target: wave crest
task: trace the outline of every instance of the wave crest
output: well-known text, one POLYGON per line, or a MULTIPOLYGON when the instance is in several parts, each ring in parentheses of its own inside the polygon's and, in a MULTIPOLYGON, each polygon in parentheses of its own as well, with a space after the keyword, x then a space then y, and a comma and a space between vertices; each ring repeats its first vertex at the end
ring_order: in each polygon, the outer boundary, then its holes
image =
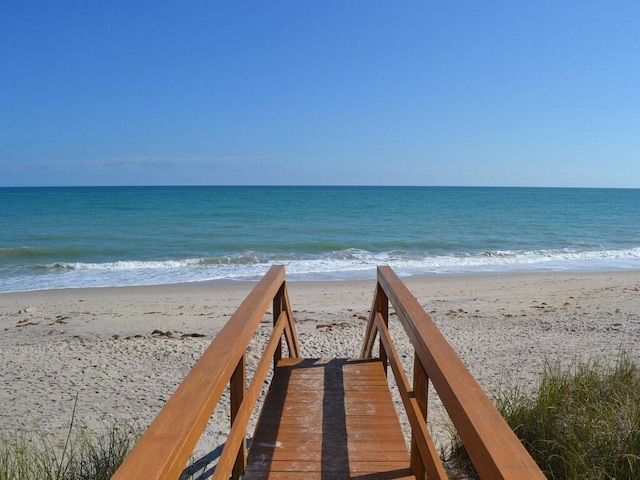
POLYGON ((13 291, 102 286, 123 286, 202 282, 230 282, 258 279, 273 264, 285 264, 290 280, 342 280, 375 278, 375 267, 379 265, 391 265, 401 276, 529 271, 585 271, 619 269, 640 269, 640 248, 617 250, 593 250, 581 251, 568 249, 554 250, 520 251, 500 250, 436 255, 400 250, 377 253, 353 248, 317 254, 274 253, 250 251, 235 255, 195 258, 151 260, 127 260, 100 263, 58 262, 42 265, 0 269, 3 280, 0 291, 13 291))

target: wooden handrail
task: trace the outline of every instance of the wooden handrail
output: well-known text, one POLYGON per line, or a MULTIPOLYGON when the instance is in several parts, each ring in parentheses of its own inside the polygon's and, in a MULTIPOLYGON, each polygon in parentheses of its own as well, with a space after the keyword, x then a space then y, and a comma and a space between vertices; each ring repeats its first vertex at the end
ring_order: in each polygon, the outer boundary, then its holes
POLYGON ((427 387, 429 379, 442 401, 477 471, 481 478, 502 479, 545 479, 542 472, 431 319, 390 267, 378 267, 375 296, 362 351, 362 358, 372 358, 375 337, 379 334, 381 351, 388 357, 403 399, 412 430, 412 469, 417 476, 426 472, 429 478, 447 478, 439 462, 429 457, 433 454, 432 442, 425 427, 427 387), (388 321, 387 298, 393 307, 415 350, 414 373, 414 391, 408 391, 408 384, 387 330, 388 321))
POLYGON ((419 453, 420 458, 425 460, 418 468, 422 471, 415 476, 422 479, 427 472, 429 479, 446 478, 446 472, 437 454, 435 445, 427 428, 426 417, 420 414, 421 410, 417 396, 412 391, 398 355, 391 339, 387 326, 384 321, 382 316, 379 312, 375 318, 374 323, 379 335, 382 346, 387 353, 406 412, 413 430, 418 430, 417 435, 413 435, 412 442, 419 453))
POLYGON ((232 425, 229 437, 217 466, 214 478, 229 478, 231 471, 236 479, 244 470, 246 459, 246 427, 268 369, 269 357, 281 351, 282 336, 284 335, 290 357, 298 358, 299 348, 287 293, 284 266, 273 266, 254 288, 232 317, 218 334, 162 409, 112 478, 117 480, 144 479, 178 479, 223 392, 231 383, 232 425), (271 303, 274 307, 274 330, 248 389, 245 385, 245 356, 248 345, 271 303))

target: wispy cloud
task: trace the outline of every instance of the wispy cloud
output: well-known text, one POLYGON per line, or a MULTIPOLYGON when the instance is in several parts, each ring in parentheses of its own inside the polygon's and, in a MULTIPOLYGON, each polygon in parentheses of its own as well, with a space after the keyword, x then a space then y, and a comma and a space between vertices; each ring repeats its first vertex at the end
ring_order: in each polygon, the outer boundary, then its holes
POLYGON ((54 157, 20 164, 0 164, 0 185, 117 185, 189 184, 276 183, 281 177, 282 168, 289 156, 281 155, 236 155, 214 156, 171 156, 149 155, 121 155, 123 156, 101 157, 78 159, 54 157))
POLYGON ((125 167, 123 166, 154 168, 168 168, 174 166, 214 166, 218 164, 224 164, 242 162, 253 163, 257 162, 277 160, 287 158, 285 155, 264 155, 210 156, 123 156, 91 159, 86 162, 95 165, 125 167))

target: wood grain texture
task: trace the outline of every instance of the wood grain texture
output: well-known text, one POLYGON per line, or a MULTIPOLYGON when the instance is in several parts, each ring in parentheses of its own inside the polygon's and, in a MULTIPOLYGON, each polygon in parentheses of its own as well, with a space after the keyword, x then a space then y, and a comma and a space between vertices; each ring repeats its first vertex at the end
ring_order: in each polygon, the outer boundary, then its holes
POLYGON ((379 267, 375 293, 362 351, 363 359, 301 359, 282 266, 273 266, 255 287, 201 357, 112 478, 117 480, 137 478, 158 479, 178 478, 224 389, 231 383, 233 425, 213 478, 238 477, 245 463, 244 446, 247 425, 272 358, 277 364, 247 459, 246 479, 342 479, 379 480, 422 477, 425 470, 431 478, 447 478, 426 427, 427 392, 429 380, 441 398, 481 477, 503 479, 541 479, 545 477, 421 306, 389 267, 379 267), (270 304, 273 308, 274 330, 247 389, 244 356, 248 345, 270 304), (414 384, 410 386, 388 331, 390 301, 415 349, 414 384), (391 365, 412 429, 412 451, 410 459, 386 379, 387 362, 391 365), (371 359, 376 336, 380 342, 380 359, 371 359), (281 358, 283 336, 286 341, 289 358, 281 358))
POLYGON ((409 468, 409 456, 380 360, 342 359, 284 359, 279 362, 257 426, 249 453, 245 479, 266 478, 341 478, 384 479, 413 478, 409 468))
POLYGON ((229 321, 216 337, 165 405, 111 479, 117 480, 146 479, 178 479, 224 390, 243 355, 256 329, 284 282, 285 270, 283 266, 273 266, 254 288, 229 321))
POLYGON ((378 285, 386 293, 415 349, 415 353, 439 396, 458 432, 481 478, 510 479, 545 479, 544 475, 470 373, 436 326, 412 294, 389 267, 378 267, 378 285))

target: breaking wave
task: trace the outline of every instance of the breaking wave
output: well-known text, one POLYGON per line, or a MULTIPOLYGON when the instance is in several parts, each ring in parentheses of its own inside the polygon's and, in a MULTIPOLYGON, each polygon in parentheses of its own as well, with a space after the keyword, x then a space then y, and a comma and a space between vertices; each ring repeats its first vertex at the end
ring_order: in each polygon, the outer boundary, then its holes
POLYGON ((526 251, 502 250, 436 255, 400 250, 377 253, 359 249, 347 249, 311 255, 289 253, 247 252, 235 255, 196 258, 153 260, 127 260, 99 263, 66 262, 0 268, 3 279, 0 292, 65 288, 148 285, 200 282, 225 283, 257 280, 273 264, 285 264, 289 280, 337 280, 374 279, 376 266, 383 264, 392 266, 399 274, 405 276, 548 271, 595 271, 640 269, 640 248, 615 250, 546 250, 526 251))

